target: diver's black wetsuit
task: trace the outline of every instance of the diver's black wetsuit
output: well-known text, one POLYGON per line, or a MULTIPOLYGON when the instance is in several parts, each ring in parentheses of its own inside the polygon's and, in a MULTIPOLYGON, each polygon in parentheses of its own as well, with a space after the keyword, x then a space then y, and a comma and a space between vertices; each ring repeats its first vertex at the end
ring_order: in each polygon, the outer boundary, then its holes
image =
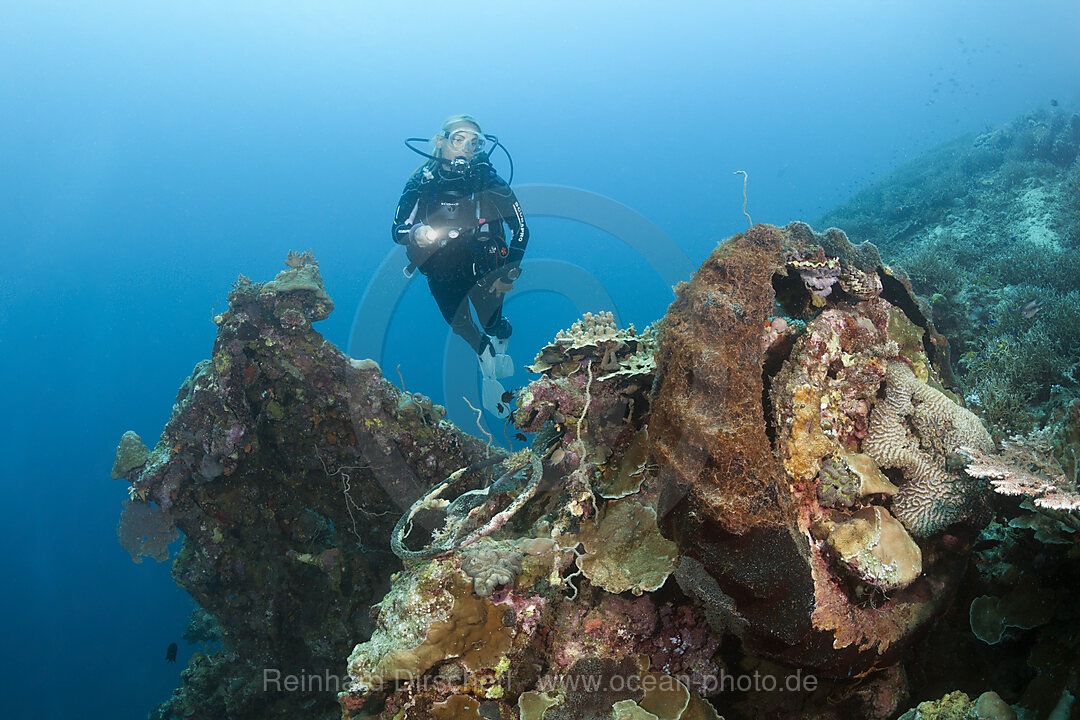
POLYGON ((513 192, 484 156, 477 156, 464 172, 446 170, 441 162, 429 161, 410 177, 399 201, 392 230, 394 241, 410 247, 410 260, 427 276, 430 290, 445 320, 479 354, 488 342, 473 321, 466 298, 470 299, 487 334, 500 338, 510 337, 511 326, 501 314, 503 295, 492 290, 495 279, 508 279, 507 273, 517 269, 526 249, 529 233, 521 209, 513 192), (412 245, 412 234, 419 225, 428 225, 444 233, 451 228, 460 234, 432 252, 412 245), (503 222, 511 229, 510 241, 506 241, 503 222))

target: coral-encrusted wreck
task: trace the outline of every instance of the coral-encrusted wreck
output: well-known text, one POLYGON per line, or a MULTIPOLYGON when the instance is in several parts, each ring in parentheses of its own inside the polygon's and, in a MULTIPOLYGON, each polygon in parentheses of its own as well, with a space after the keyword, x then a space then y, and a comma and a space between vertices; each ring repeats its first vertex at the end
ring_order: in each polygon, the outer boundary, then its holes
POLYGON ((207 656, 197 653, 172 699, 157 710, 161 718, 255 718, 277 713, 301 718, 300 707, 321 718, 337 706, 333 693, 265 692, 262 668, 338 676, 356 637, 370 633, 369 608, 386 592, 390 572, 401 566, 388 549, 387 537, 410 499, 425 490, 430 480, 484 457, 484 444, 442 420, 443 408, 394 387, 373 362, 350 360, 310 326, 333 308, 312 257, 290 254, 289 267, 265 285, 241 278, 229 295, 229 309, 214 318, 219 331, 211 359, 200 363, 180 389, 172 417, 149 454, 132 432, 122 440, 113 474, 130 482, 119 534, 132 556, 167 557, 166 546, 180 530, 185 540, 171 571, 177 583, 190 593, 212 621, 197 616, 192 622, 212 629, 209 638, 223 640, 227 652, 207 656))
POLYGON ((798 222, 783 229, 760 224, 720 245, 678 293, 665 319, 641 331, 617 328, 610 314, 587 315, 538 354, 531 369, 542 375, 519 393, 512 421, 532 442, 514 454, 487 448, 446 421, 429 400, 396 390, 371 362, 346 359, 309 328, 330 307, 312 258, 299 255, 273 284, 240 283, 223 315, 213 357, 183 388, 176 412, 152 453, 126 436, 113 473, 131 482, 122 538, 132 551, 157 556, 176 527, 186 539, 173 573, 219 623, 231 656, 197 660, 162 716, 254 717, 270 708, 297 717, 330 717, 326 695, 255 694, 253 667, 284 659, 312 668, 347 666, 348 680, 337 700, 343 718, 557 720, 612 718, 691 720, 753 716, 889 718, 904 700, 904 670, 890 666, 946 601, 970 533, 987 519, 988 483, 965 474, 958 446, 991 454, 994 448, 980 422, 949 395, 946 351, 900 273, 883 266, 873 245, 852 246, 838 229, 821 235, 798 222), (836 686, 828 694, 732 692, 723 679, 758 673, 809 673, 836 686), (226 669, 245 680, 220 690, 226 669), (856 686, 844 680, 884 668, 856 686))

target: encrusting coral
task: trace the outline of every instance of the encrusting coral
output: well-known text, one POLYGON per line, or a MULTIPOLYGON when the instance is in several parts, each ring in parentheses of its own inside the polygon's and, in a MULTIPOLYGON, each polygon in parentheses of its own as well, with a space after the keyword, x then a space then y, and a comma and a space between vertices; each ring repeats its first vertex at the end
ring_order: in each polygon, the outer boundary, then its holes
POLYGON ((631 591, 637 595, 659 589, 674 569, 677 556, 676 545, 663 537, 657 528, 655 509, 626 498, 606 504, 595 525, 584 523, 579 535, 586 554, 577 560, 581 570, 593 583, 612 593, 631 591))
POLYGON ((1035 582, 1030 581, 1018 583, 1004 596, 983 595, 975 598, 969 608, 969 619, 972 632, 981 640, 988 644, 995 644, 1001 641, 1010 627, 1029 629, 1038 627, 1050 621, 1053 617, 1058 598, 1051 592, 1047 592, 1035 582))
POLYGON ((826 544, 842 563, 857 579, 887 591, 906 587, 922 573, 922 557, 921 550, 904 529, 886 509, 879 506, 869 506, 858 511, 850 518, 835 526, 827 536, 826 544))
POLYGON ((502 624, 503 613, 491 600, 474 593, 473 584, 449 561, 431 561, 418 569, 404 571, 378 606, 376 627, 369 641, 356 646, 348 661, 348 670, 353 682, 353 690, 364 692, 381 688, 388 682, 414 680, 441 661, 452 659, 468 673, 475 675, 488 671, 494 674, 501 657, 510 649, 514 634, 513 629, 502 624))

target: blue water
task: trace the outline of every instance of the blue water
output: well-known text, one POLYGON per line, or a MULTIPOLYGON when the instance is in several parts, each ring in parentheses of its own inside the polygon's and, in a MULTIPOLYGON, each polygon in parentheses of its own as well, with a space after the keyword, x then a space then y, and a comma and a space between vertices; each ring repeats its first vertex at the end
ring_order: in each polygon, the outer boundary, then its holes
MULTIPOLYGON (((517 167, 515 184, 564 184, 609 197, 653 221, 697 265, 718 240, 744 228, 741 169, 749 171, 749 211, 755 221, 809 220, 903 162, 960 133, 981 130, 1057 99, 1064 108, 1079 108, 1080 6, 1073 0, 1022 3, 981 1, 680 3, 602 2, 383 4, 352 2, 58 2, 6 3, 0 17, 0 332, 2 503, 3 646, 0 691, 5 718, 141 718, 174 687, 192 649, 180 639, 191 603, 170 579, 167 564, 132 564, 114 535, 125 484, 108 477, 116 441, 130 428, 152 445, 169 415, 176 390, 196 362, 209 355, 215 329, 210 320, 238 274, 270 280, 289 250, 313 248, 337 311, 318 328, 345 349, 361 295, 391 247, 388 225, 402 185, 419 160, 400 143, 405 136, 428 135, 451 113, 470 112, 510 147, 517 167), (165 648, 179 641, 179 663, 164 663, 165 648)), ((570 219, 534 219, 528 259, 570 261, 607 290, 622 319, 641 326, 661 315, 671 295, 666 282, 621 241, 570 219)), ((386 375, 441 400, 446 330, 422 284, 408 289, 383 347, 386 375)), ((579 308, 559 289, 523 295, 508 302, 519 362, 576 317, 579 308)))

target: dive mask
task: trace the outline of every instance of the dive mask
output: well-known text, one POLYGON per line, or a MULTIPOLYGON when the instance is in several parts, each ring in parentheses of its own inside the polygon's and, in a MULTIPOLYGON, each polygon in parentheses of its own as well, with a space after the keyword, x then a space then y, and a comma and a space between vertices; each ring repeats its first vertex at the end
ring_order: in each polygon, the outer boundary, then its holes
POLYGON ((456 130, 443 132, 443 136, 452 149, 459 152, 476 153, 482 151, 485 143, 485 138, 474 131, 462 128, 456 130))

